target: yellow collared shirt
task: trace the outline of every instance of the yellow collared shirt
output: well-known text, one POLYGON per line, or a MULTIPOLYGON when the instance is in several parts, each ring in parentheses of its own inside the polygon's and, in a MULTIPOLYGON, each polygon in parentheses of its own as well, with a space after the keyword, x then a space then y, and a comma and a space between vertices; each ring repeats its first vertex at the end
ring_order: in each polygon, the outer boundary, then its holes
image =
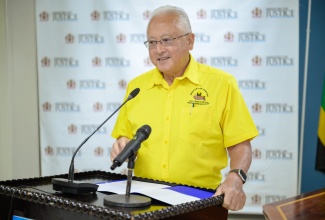
POLYGON ((152 132, 147 140, 142 143, 138 153, 134 171, 135 176, 176 183, 214 189, 220 184, 222 177, 220 171, 228 165, 228 159, 226 148, 257 136, 258 132, 240 92, 234 77, 226 72, 198 63, 191 55, 191 60, 183 76, 175 79, 171 87, 167 84, 162 75, 156 68, 137 77, 128 84, 127 95, 135 88, 140 88, 140 92, 134 99, 129 101, 120 111, 118 118, 112 133, 113 138, 124 136, 131 139, 139 128, 146 124, 152 128, 152 132))

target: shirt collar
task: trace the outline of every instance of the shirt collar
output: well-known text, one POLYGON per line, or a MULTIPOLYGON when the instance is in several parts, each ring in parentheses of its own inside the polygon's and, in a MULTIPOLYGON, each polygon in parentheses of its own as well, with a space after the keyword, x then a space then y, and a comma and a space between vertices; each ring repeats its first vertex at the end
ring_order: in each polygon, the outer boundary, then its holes
MULTIPOLYGON (((192 55, 190 53, 190 61, 183 75, 184 76, 178 77, 179 80, 183 80, 184 78, 188 78, 191 82, 195 84, 199 84, 198 70, 198 66, 196 61, 192 55)), ((151 82, 148 82, 148 86, 147 88, 149 89, 155 86, 156 85, 162 85, 165 83, 166 83, 161 72, 156 68, 152 70, 152 78, 151 82)))

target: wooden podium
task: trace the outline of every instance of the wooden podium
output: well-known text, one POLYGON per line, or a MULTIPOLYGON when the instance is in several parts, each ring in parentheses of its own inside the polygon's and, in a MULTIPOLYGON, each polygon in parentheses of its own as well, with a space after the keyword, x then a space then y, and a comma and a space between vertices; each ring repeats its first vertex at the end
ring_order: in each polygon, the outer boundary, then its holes
POLYGON ((263 212, 266 219, 271 220, 312 220, 316 220, 325 219, 325 188, 312 192, 303 194, 290 198, 280 201, 268 204, 263 206, 263 212))
MULTIPOLYGON (((83 195, 78 195, 64 194, 53 190, 51 182, 52 178, 67 178, 67 175, 58 175, 45 177, 15 180, 0 181, 0 220, 5 219, 11 219, 11 215, 34 219, 76 219, 80 220, 87 219, 95 220, 100 219, 112 219, 116 220, 125 219, 175 219, 179 220, 202 219, 215 219, 226 220, 228 216, 228 210, 222 207, 223 197, 218 196, 173 206, 154 199, 149 207, 135 208, 112 207, 104 205, 104 197, 113 193, 96 192, 95 194, 83 195)), ((103 182, 113 180, 121 180, 126 179, 126 176, 118 174, 100 171, 90 171, 92 172, 75 173, 75 180, 91 183, 103 182)), ((134 177, 133 179, 142 181, 162 183, 173 186, 173 184, 134 177)))

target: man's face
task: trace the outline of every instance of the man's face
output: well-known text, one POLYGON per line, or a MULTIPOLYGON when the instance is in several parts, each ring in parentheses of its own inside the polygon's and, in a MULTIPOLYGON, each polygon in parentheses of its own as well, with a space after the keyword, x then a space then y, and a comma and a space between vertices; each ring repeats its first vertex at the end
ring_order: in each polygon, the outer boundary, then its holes
MULTIPOLYGON (((173 40, 173 46, 164 46, 159 41, 154 48, 149 48, 149 54, 151 61, 164 75, 175 76, 175 77, 183 75, 189 61, 189 51, 193 49, 194 36, 192 33, 188 35, 173 40)), ((158 41, 165 38, 174 38, 183 35, 187 34, 180 31, 175 24, 176 17, 168 15, 170 16, 159 16, 154 18, 151 22, 148 27, 148 40, 154 40, 158 41)))

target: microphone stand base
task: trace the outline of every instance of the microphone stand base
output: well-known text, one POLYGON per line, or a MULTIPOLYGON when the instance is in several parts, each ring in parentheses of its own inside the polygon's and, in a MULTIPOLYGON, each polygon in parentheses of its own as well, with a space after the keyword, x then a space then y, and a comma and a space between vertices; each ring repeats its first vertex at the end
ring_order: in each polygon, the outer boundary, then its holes
POLYGON ((135 195, 130 195, 128 198, 126 195, 116 194, 112 194, 114 195, 109 195, 104 197, 104 205, 113 206, 123 207, 130 208, 134 208, 141 207, 150 206, 151 202, 151 199, 147 197, 143 196, 135 195))

